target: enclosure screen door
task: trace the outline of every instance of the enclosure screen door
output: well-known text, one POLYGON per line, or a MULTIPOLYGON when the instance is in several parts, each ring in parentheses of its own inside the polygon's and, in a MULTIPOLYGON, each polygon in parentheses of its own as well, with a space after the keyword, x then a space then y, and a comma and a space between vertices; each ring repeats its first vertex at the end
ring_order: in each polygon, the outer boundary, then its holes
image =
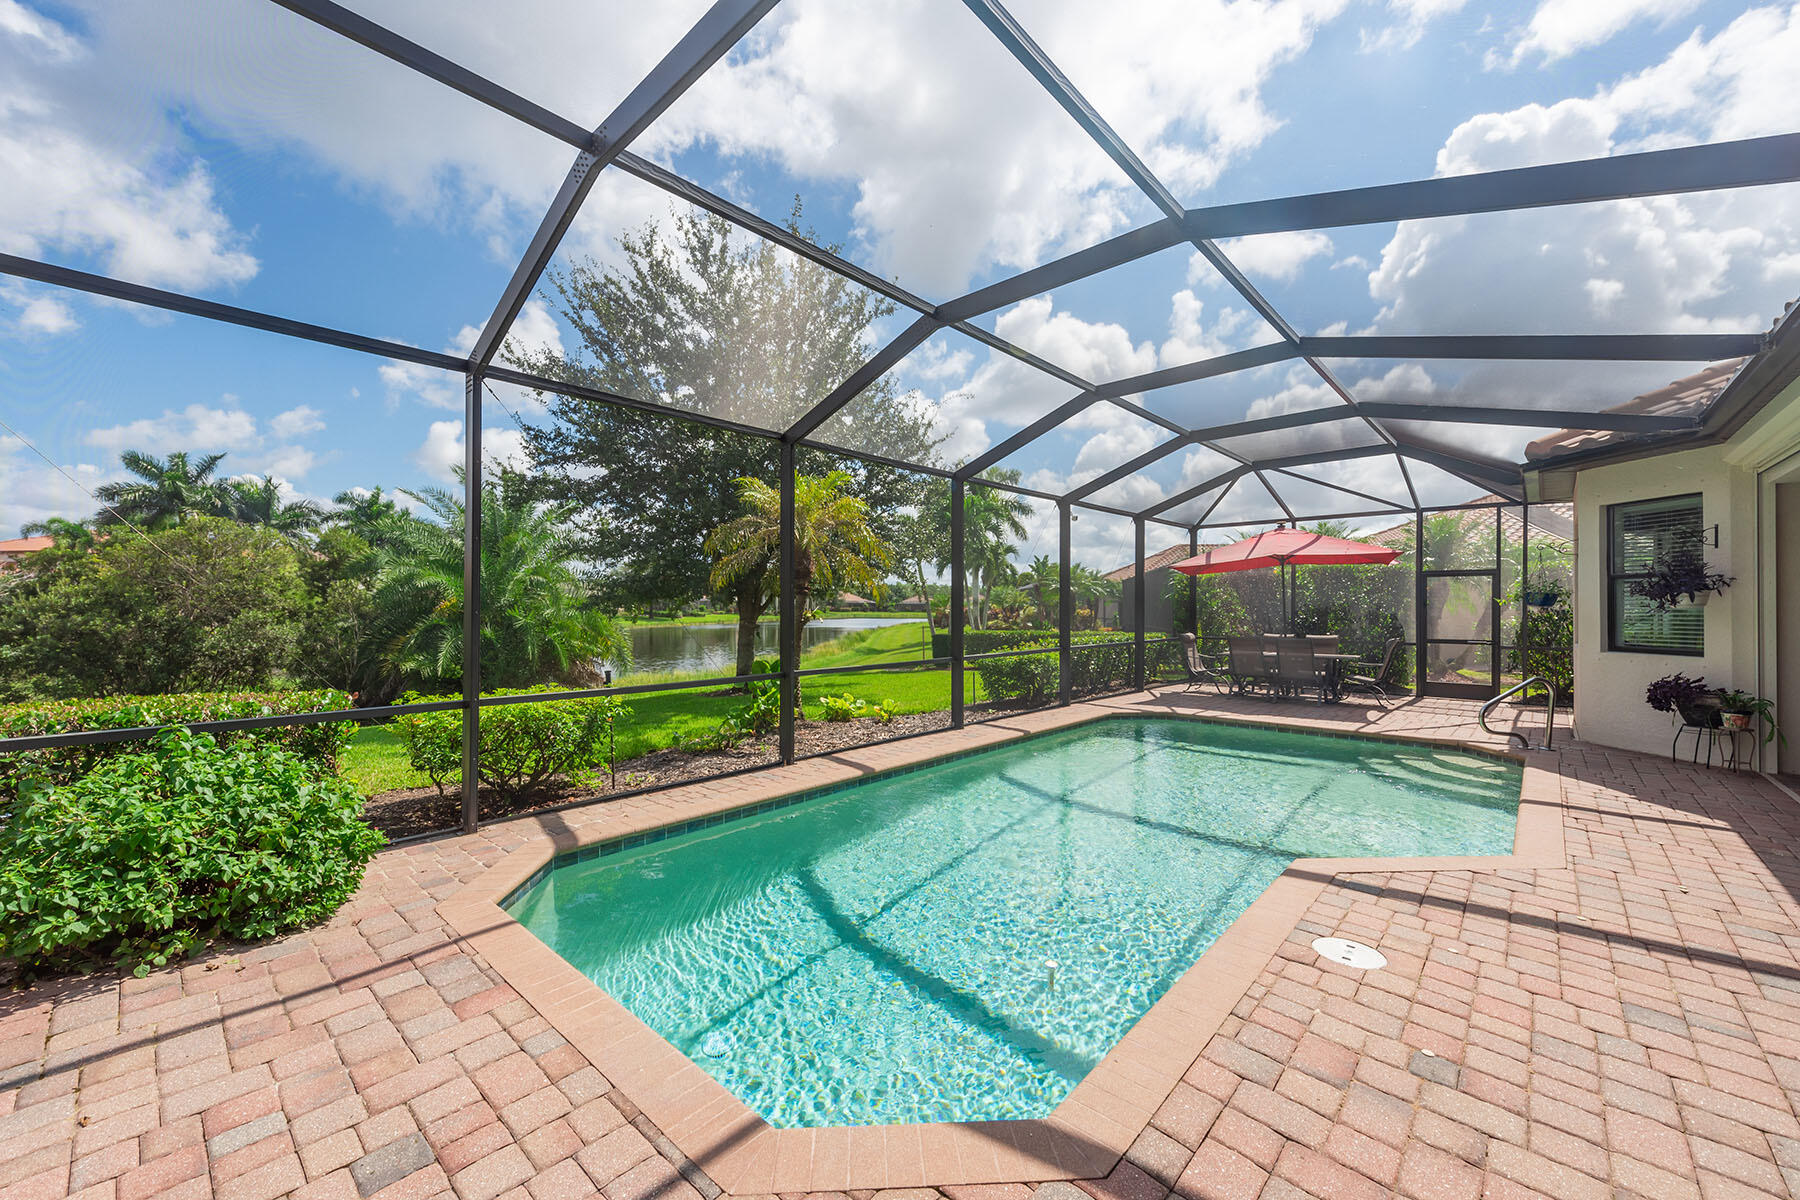
POLYGON ((1421 576, 1420 630, 1422 694, 1486 698, 1498 692, 1500 659, 1497 616, 1499 580, 1496 570, 1422 571, 1421 576))

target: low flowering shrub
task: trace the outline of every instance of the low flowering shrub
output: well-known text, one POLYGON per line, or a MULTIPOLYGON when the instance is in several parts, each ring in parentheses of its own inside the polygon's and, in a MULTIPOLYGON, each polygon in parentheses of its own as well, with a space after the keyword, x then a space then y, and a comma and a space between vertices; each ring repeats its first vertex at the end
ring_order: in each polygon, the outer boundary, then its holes
MULTIPOLYGON (((614 722, 631 711, 618 698, 607 696, 487 707, 480 714, 478 783, 510 807, 532 802, 558 780, 579 784, 612 767, 614 722)), ((427 775, 441 791, 447 782, 460 779, 463 713, 455 710, 403 715, 392 722, 407 746, 411 766, 427 775)), ((524 695, 562 690, 553 684, 524 689, 497 691, 489 695, 524 695)), ((401 698, 404 704, 439 699, 409 694, 401 698)))
POLYGON ((819 698, 826 722, 847 722, 858 718, 872 717, 882 724, 890 723, 896 714, 894 701, 884 700, 879 704, 872 705, 850 693, 839 695, 826 695, 819 698))
MULTIPOLYGON (((0 739, 108 729, 151 727, 301 713, 352 709, 352 697, 341 691, 326 689, 264 692, 195 693, 29 702, 0 706, 0 739)), ((11 801, 28 775, 54 786, 75 781, 109 758, 142 751, 142 742, 88 744, 0 755, 0 802, 11 801)), ((344 720, 212 734, 219 744, 247 739, 279 746, 316 765, 324 773, 332 772, 355 730, 354 722, 344 720)))
POLYGON ((222 745, 211 736, 174 727, 105 760, 79 780, 54 786, 27 779, 11 817, 0 830, 0 952, 30 970, 117 958, 143 975, 212 938, 256 939, 322 920, 336 911, 360 885, 364 867, 384 839, 361 820, 364 799, 352 785, 281 746, 244 738, 222 745))

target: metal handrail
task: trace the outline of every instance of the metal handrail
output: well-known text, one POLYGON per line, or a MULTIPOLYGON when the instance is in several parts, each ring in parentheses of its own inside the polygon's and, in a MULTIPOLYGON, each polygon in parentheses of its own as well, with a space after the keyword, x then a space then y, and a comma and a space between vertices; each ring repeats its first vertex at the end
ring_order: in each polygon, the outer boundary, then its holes
POLYGON ((1530 748, 1529 739, 1515 730, 1498 731, 1487 724, 1488 714, 1502 701, 1525 690, 1534 684, 1542 685, 1548 694, 1546 727, 1543 749, 1552 749, 1557 695, 1555 685, 1540 676, 1531 676, 1485 702, 1479 711, 1478 722, 1481 729, 1487 733, 1516 739, 1522 748, 1530 748))

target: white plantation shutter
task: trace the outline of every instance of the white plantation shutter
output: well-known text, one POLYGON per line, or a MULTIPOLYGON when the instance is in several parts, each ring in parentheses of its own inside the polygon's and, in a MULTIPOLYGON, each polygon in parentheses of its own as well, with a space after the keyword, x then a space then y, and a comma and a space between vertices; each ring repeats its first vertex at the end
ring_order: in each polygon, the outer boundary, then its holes
POLYGON ((1609 507, 1609 620, 1611 649, 1687 655, 1703 654, 1704 608, 1694 607, 1659 612, 1649 601, 1630 595, 1630 583, 1649 572, 1658 559, 1680 549, 1699 547, 1703 529, 1701 496, 1691 494, 1609 507))

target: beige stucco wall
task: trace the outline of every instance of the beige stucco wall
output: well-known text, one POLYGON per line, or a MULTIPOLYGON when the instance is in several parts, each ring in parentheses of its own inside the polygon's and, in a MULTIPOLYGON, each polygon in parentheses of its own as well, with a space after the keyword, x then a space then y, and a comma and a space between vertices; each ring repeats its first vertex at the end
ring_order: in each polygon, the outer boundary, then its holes
POLYGON ((1580 472, 1575 481, 1577 582, 1575 650, 1576 720, 1581 737, 1601 744, 1668 754, 1674 730, 1668 715, 1655 712, 1644 703, 1644 689, 1653 680, 1676 671, 1704 678, 1715 686, 1750 687, 1755 671, 1755 640, 1746 636, 1755 621, 1755 587, 1749 584, 1754 553, 1754 478, 1727 465, 1720 447, 1708 447, 1654 458, 1601 466, 1580 472), (1703 523, 1719 526, 1719 548, 1707 551, 1708 562, 1738 582, 1710 601, 1704 611, 1704 655, 1697 657, 1608 650, 1606 576, 1607 548, 1606 511, 1609 505, 1698 492, 1702 497, 1703 523))
MULTIPOLYGON (((1643 700, 1646 685, 1675 671, 1774 698, 1791 742, 1786 770, 1800 765, 1800 707, 1800 694, 1783 684, 1783 664, 1791 682, 1800 665, 1782 651, 1778 614, 1788 612, 1787 626, 1800 625, 1800 595, 1779 563, 1800 561, 1800 520, 1778 525, 1776 488, 1781 481, 1800 480, 1800 381, 1793 384, 1725 444, 1580 470, 1575 477, 1576 551, 1575 715, 1579 737, 1598 743, 1666 755, 1675 732, 1669 716, 1652 711, 1643 700), (1736 581, 1705 608, 1705 653, 1701 656, 1662 655, 1608 650, 1606 577, 1607 549, 1606 509, 1611 504, 1698 492, 1702 497, 1704 524, 1718 524, 1718 548, 1707 550, 1708 561, 1736 581)), ((1764 750, 1763 770, 1779 764, 1775 746, 1764 750)))

